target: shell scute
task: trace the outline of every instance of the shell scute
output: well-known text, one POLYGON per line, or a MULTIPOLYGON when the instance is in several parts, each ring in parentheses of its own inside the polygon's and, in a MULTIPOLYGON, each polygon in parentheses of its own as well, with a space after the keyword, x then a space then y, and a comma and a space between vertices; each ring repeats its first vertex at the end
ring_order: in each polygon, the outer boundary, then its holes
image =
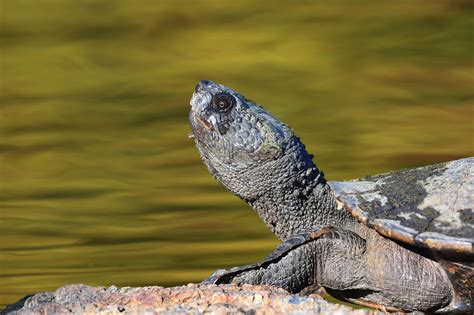
POLYGON ((357 180, 342 182, 328 182, 340 204, 344 205, 359 221, 376 230, 383 235, 410 244, 425 247, 439 251, 469 254, 473 254, 474 228, 474 216, 473 212, 474 204, 474 158, 467 158, 444 163, 373 176, 357 180))

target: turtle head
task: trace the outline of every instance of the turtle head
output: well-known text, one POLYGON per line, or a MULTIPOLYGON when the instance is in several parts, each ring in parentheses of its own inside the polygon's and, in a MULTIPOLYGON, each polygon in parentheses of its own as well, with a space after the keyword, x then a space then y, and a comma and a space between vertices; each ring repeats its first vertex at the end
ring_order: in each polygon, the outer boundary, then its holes
MULTIPOLYGON (((252 184, 248 181, 255 181, 256 172, 262 173, 265 168, 268 172, 268 165, 275 165, 275 162, 285 157, 288 151, 297 143, 302 146, 289 127, 273 116, 259 105, 247 99, 236 91, 222 85, 207 80, 203 80, 197 84, 190 102, 191 108, 189 115, 189 120, 195 142, 201 157, 212 175, 229 189, 245 199, 252 198, 255 193, 250 191, 258 188, 258 184, 252 184), (245 186, 249 188, 244 191, 241 186, 245 186)), ((307 155, 303 145, 303 152, 307 155)), ((263 182, 260 175, 259 181, 263 182)), ((311 165, 311 157, 308 161, 311 165)))
POLYGON ((191 100, 191 109, 189 118, 192 131, 201 155, 205 156, 205 161, 214 165, 224 164, 228 168, 236 167, 240 169, 258 166, 266 161, 275 159, 281 156, 286 145, 293 136, 291 129, 262 108, 262 107, 247 99, 239 93, 222 85, 209 81, 203 80, 197 84, 191 100))

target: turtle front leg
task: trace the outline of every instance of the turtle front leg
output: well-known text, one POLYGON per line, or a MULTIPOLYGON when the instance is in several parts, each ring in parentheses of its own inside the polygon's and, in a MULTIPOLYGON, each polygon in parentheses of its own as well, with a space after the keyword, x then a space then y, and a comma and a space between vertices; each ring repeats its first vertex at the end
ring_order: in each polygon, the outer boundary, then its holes
POLYGON ((335 289, 352 289, 359 288, 362 277, 356 270, 360 270, 360 257, 365 251, 365 241, 353 232, 331 227, 327 227, 314 231, 305 231, 292 236, 283 242, 267 257, 258 263, 234 268, 227 270, 220 270, 212 274, 204 283, 264 284, 277 286, 283 288, 292 293, 296 293, 305 288, 316 285, 321 286, 328 286, 335 289))

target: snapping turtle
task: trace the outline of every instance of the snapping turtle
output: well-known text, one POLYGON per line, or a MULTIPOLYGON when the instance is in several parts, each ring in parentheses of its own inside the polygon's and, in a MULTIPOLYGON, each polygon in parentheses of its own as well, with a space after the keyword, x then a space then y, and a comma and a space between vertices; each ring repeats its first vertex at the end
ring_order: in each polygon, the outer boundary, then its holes
POLYGON ((211 283, 231 283, 268 284, 281 287, 293 293, 315 290, 322 286, 333 296, 359 304, 391 311, 460 312, 473 312, 472 297, 473 286, 474 236, 473 212, 474 178, 472 170, 474 157, 436 165, 375 176, 348 182, 327 182, 300 141, 290 128, 260 106, 230 88, 208 81, 202 81, 197 84, 191 100, 189 119, 196 146, 210 173, 229 190, 249 204, 282 242, 275 251, 259 263, 215 272, 204 282, 211 283))

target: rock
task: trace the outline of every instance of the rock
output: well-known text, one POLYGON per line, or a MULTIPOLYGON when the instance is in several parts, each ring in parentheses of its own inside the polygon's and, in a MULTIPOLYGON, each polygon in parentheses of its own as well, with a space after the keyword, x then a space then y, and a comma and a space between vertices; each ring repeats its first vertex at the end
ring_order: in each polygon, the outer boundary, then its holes
POLYGON ((81 284, 74 284, 62 287, 53 292, 44 292, 26 297, 14 304, 8 306, 1 314, 98 314, 125 314, 129 313, 152 314, 254 314, 375 314, 382 314, 376 311, 364 309, 356 310, 346 306, 329 303, 317 295, 305 296, 290 294, 285 290, 270 286, 259 286, 245 285, 241 286, 229 285, 219 285, 190 284, 183 286, 165 288, 156 286, 136 288, 127 287, 119 288, 112 286, 108 288, 102 287, 93 287, 81 284))

